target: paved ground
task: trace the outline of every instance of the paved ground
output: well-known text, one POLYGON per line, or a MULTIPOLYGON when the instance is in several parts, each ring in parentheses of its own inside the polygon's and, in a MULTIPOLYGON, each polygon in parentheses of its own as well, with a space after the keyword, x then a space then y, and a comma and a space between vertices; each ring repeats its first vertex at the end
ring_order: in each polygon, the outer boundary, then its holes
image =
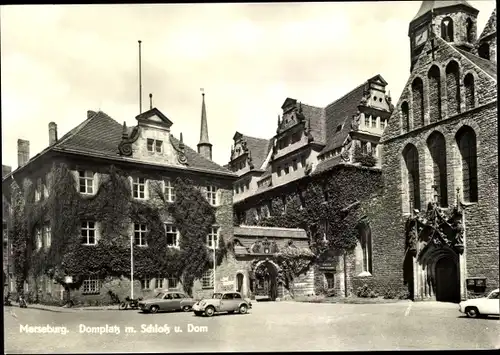
POLYGON ((463 318, 459 312, 457 304, 400 302, 392 304, 369 305, 297 303, 293 302, 255 303, 254 308, 248 315, 221 315, 210 318, 196 317, 191 313, 173 313, 143 314, 136 311, 96 310, 57 312, 28 308, 6 307, 4 311, 5 327, 5 353, 134 352, 169 352, 272 351, 317 350, 345 351, 354 350, 443 349, 469 349, 500 348, 500 322, 498 318, 478 319, 463 318), (66 326, 68 334, 41 334, 20 332, 20 325, 47 326, 66 326), (108 333, 102 334, 80 333, 80 326, 120 328, 120 334, 108 333), (171 333, 142 333, 142 327, 159 327, 167 324, 171 333), (135 333, 125 333, 125 327, 135 327, 135 333), (176 325, 183 332, 175 332, 176 325), (192 327, 200 331, 188 332, 192 327))

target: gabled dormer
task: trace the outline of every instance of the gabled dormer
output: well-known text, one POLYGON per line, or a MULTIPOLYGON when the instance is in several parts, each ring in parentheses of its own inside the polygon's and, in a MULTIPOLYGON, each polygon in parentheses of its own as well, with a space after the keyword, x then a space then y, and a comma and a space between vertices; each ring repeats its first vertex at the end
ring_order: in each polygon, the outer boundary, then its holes
POLYGON ((135 117, 138 124, 130 130, 124 122, 123 128, 122 139, 119 145, 118 151, 120 155, 132 158, 161 164, 172 165, 184 165, 187 163, 184 151, 184 145, 182 141, 182 133, 177 147, 172 141, 170 133, 170 129, 172 125, 172 121, 156 108, 153 108, 135 117))
POLYGON ((278 116, 278 122, 277 133, 279 134, 304 121, 305 117, 302 111, 302 107, 301 103, 297 103, 297 100, 291 98, 287 98, 281 107, 282 111, 282 117, 278 116))

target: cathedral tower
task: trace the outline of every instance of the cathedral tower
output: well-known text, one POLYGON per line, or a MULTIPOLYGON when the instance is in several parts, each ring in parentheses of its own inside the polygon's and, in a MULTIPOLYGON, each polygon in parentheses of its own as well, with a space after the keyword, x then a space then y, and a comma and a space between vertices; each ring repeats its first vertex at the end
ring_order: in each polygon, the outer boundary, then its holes
POLYGON ((411 71, 428 38, 433 34, 440 37, 462 49, 469 51, 472 49, 477 37, 477 15, 479 11, 473 7, 464 0, 455 0, 451 1, 423 1, 419 10, 414 19, 410 22, 409 29, 411 60, 411 71))

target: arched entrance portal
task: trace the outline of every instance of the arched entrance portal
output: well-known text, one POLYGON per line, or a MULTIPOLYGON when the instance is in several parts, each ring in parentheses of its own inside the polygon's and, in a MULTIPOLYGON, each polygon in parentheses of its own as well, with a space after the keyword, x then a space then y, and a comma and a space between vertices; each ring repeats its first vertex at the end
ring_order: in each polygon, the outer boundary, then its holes
POLYGON ((255 265, 254 270, 254 274, 253 291, 256 297, 256 298, 265 299, 272 301, 276 300, 278 297, 278 268, 273 263, 268 260, 259 262, 255 265))
POLYGON ((453 259, 449 257, 441 257, 436 263, 435 269, 436 281, 436 300, 446 302, 460 302, 460 292, 458 278, 457 266, 453 259))
POLYGON ((419 260, 421 273, 420 280, 423 298, 429 298, 444 302, 460 302, 460 286, 459 259, 458 255, 454 250, 447 246, 441 245, 435 245, 431 242, 425 246, 420 254, 419 260))

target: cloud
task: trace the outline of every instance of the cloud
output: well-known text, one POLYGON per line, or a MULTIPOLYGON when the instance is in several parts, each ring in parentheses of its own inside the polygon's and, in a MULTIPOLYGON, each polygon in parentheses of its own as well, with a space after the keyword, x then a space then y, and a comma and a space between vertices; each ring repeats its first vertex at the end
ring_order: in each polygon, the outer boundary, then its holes
MULTIPOLYGON (((387 80, 394 100, 398 97, 409 75, 409 53, 408 24, 418 10, 421 2, 377 2, 210 4, 83 5, 4 6, 1 13, 2 99, 2 122, 3 128, 2 155, 4 163, 16 167, 16 139, 30 139, 32 157, 48 145, 48 122, 57 122, 60 136, 84 120, 87 109, 101 109, 118 121, 133 125, 139 112, 138 93, 138 40, 142 40, 142 58, 143 108, 149 107, 148 93, 153 93, 153 103, 173 121, 173 132, 177 137, 182 131, 186 143, 195 149, 199 138, 201 103, 200 88, 205 87, 210 139, 213 144, 213 159, 220 164, 227 163, 234 130, 267 139, 275 134, 277 115, 285 98, 292 97, 315 106, 325 106, 354 88, 373 75, 380 74, 387 80)), ((470 1, 480 12, 477 28, 482 29, 495 5, 494 1, 470 1)))

